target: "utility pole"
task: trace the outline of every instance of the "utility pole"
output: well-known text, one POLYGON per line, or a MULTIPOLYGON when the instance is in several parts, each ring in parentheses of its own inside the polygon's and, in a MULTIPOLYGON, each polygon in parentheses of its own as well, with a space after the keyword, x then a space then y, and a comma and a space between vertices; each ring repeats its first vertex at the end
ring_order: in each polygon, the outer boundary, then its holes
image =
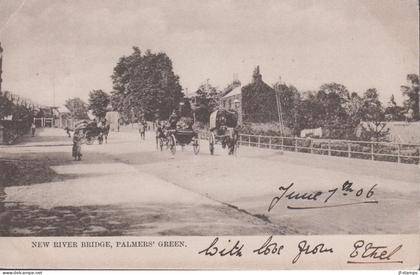
POLYGON ((277 107, 278 116, 279 122, 280 131, 282 136, 284 136, 285 135, 284 130, 284 124, 283 120, 282 111, 281 102, 279 92, 281 91, 279 90, 281 83, 281 77, 279 81, 279 86, 275 88, 276 103, 277 107))
POLYGON ((3 47, 2 49, 1 44, 0 42, 0 94, 2 91, 2 62, 3 54, 2 56, 3 51, 3 47))
POLYGON ((275 91, 277 107, 278 116, 280 129, 281 135, 284 136, 284 124, 282 114, 281 102, 280 97, 278 91, 275 91))

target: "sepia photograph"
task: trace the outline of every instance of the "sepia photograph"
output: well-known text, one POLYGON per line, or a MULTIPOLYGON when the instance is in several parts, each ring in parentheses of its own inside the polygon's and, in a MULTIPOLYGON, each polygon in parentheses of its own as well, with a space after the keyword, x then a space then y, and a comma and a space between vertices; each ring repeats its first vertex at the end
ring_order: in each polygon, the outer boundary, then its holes
MULTIPOLYGON (((214 0, 206 1, 184 0, 0 0, 0 238, 2 242, 27 241, 28 247, 35 246, 33 239, 81 237, 94 241, 118 236, 112 247, 187 247, 182 238, 207 237, 194 253, 201 257, 226 252, 216 247, 224 236, 260 237, 263 250, 253 249, 254 254, 265 254, 270 244, 273 249, 275 236, 291 237, 332 236, 337 244, 342 236, 402 236, 418 236, 420 232, 419 210, 420 200, 419 5, 418 0, 214 0), (149 242, 144 237, 171 238, 167 243, 149 242), (136 241, 131 237, 142 237, 142 241, 136 241)), ((394 243, 381 253, 385 246, 359 238, 351 242, 348 255, 356 257, 358 248, 375 261, 399 264, 398 251, 413 255, 419 264, 419 246, 409 253, 405 244, 394 243)), ((332 253, 334 249, 323 243, 311 250, 305 240, 298 244, 299 252, 292 263, 303 260, 301 254, 332 253)), ((229 251, 230 255, 242 256, 239 240, 229 251)), ((9 265, 0 259, 0 268, 9 265)), ((8 252, 0 246, 0 256, 8 252)))

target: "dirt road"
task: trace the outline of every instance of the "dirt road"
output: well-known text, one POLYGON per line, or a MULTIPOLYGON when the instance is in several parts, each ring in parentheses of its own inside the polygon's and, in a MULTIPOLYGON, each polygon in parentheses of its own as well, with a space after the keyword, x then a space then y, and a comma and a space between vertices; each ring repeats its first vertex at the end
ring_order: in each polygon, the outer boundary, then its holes
POLYGON ((420 173, 417 166, 310 155, 241 147, 237 157, 228 156, 221 148, 216 148, 216 155, 210 156, 205 140, 201 142, 201 151, 198 156, 193 155, 192 148, 179 149, 174 158, 168 151, 160 152, 156 150, 153 133, 148 133, 146 141, 141 141, 135 129, 127 128, 118 133, 111 133, 108 144, 83 145, 83 161, 72 161, 70 154, 70 140, 61 129, 44 129, 36 138, 27 138, 17 146, 0 147, 0 173, 9 175, 0 184, 0 236, 10 236, 135 235, 225 235, 287 234, 318 234, 415 233, 419 231, 418 202, 420 173), (298 199, 292 197, 313 194, 321 191, 316 200, 298 199), (280 196, 286 191, 283 197, 268 211, 272 199, 280 196), (346 181, 352 182, 351 188, 342 189, 346 181), (291 199, 286 197, 292 192, 291 199))

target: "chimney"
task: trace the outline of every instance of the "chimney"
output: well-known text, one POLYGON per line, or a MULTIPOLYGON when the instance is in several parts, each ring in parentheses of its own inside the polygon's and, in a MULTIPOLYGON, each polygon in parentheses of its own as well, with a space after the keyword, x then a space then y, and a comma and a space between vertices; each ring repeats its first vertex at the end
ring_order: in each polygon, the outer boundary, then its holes
POLYGON ((262 75, 260 73, 259 65, 254 69, 253 76, 253 83, 259 82, 262 81, 262 75))

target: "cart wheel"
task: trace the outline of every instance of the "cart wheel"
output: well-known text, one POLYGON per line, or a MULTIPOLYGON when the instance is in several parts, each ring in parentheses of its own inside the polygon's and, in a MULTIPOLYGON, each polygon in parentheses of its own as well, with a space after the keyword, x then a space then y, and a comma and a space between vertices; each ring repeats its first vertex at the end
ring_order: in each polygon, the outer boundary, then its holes
POLYGON ((214 134, 212 131, 209 136, 209 146, 210 154, 212 155, 214 154, 214 150, 215 140, 214 134))
POLYGON ((195 139, 193 145, 194 154, 197 155, 199 153, 200 149, 200 145, 198 139, 195 139))
POLYGON ((173 155, 177 154, 176 153, 176 140, 174 136, 172 134, 169 138, 169 147, 172 154, 173 155))

